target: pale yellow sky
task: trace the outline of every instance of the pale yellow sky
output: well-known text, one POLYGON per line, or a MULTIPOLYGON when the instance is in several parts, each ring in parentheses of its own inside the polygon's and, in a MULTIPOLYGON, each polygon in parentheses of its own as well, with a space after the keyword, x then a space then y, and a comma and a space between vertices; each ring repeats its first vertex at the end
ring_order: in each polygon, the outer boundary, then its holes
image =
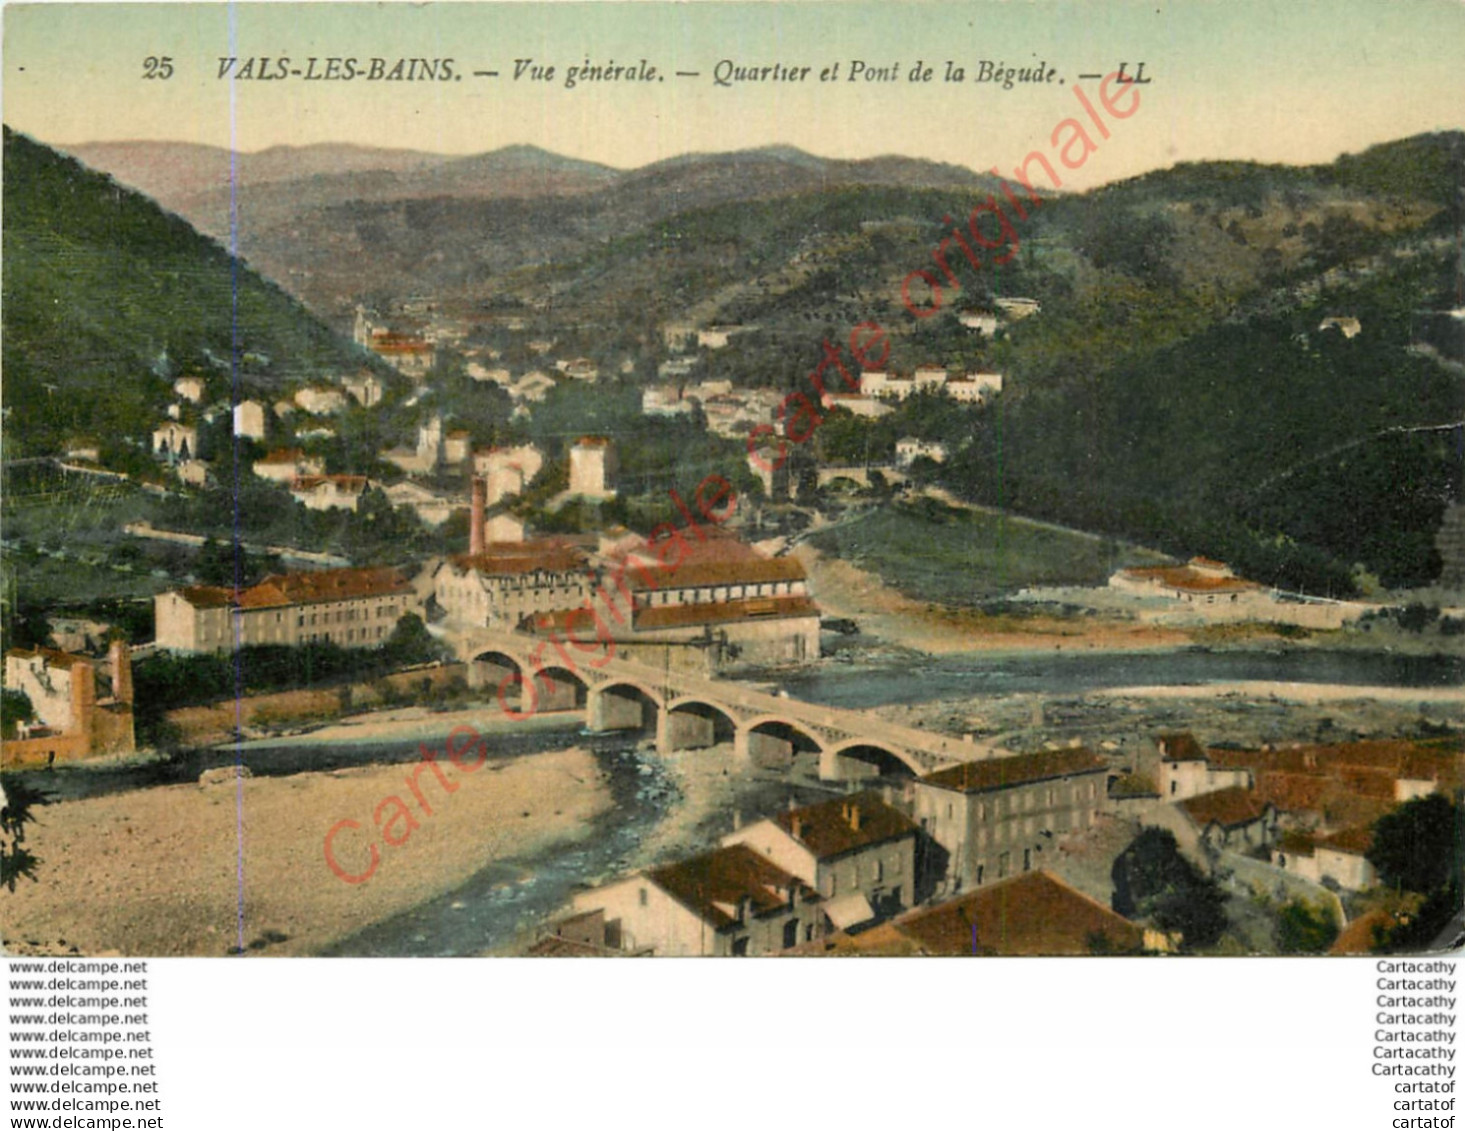
POLYGON ((1230 158, 1309 163, 1424 130, 1465 128, 1465 7, 1453 0, 1099 2, 809 3, 297 4, 30 4, 4 9, 3 119, 8 124, 54 145, 137 138, 194 141, 252 151, 275 145, 336 141, 466 154, 521 142, 622 168, 686 153, 785 143, 834 158, 899 153, 971 166, 1011 168, 1036 146, 1046 149, 1059 122, 1082 112, 1073 92, 1081 74, 1146 64, 1140 106, 1066 181, 1077 188, 1184 160, 1230 158), (312 56, 319 74, 334 56, 368 69, 372 58, 452 59, 452 81, 307 81, 312 56), (657 81, 565 84, 567 66, 646 63, 658 69, 657 81), (281 80, 219 79, 220 58, 284 57, 301 73, 281 80), (982 62, 1052 67, 1055 82, 1002 86, 974 81, 982 62), (804 81, 717 84, 718 66, 809 66, 804 81), (553 81, 513 78, 516 58, 556 67, 553 81), (849 81, 855 63, 897 69, 894 82, 849 81), (172 77, 145 79, 145 59, 170 58, 172 77), (908 81, 917 60, 933 67, 932 82, 908 81), (965 68, 965 82, 944 82, 947 60, 965 68), (838 78, 820 82, 821 71, 837 63, 838 78))

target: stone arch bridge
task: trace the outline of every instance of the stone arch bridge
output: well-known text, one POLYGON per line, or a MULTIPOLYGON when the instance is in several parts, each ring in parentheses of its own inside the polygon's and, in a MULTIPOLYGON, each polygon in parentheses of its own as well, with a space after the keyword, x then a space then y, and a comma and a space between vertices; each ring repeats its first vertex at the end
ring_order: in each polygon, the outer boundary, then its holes
POLYGON ((582 711, 591 732, 633 730, 654 733, 657 750, 664 753, 732 741, 738 757, 785 766, 799 753, 817 753, 821 779, 854 780, 875 776, 914 777, 954 763, 994 757, 1001 753, 991 744, 959 739, 891 723, 867 712, 814 704, 724 680, 711 679, 606 656, 598 643, 594 652, 579 652, 568 642, 561 644, 563 655, 552 641, 506 632, 474 628, 445 632, 444 639, 468 666, 470 686, 498 689, 500 701, 515 718, 550 711, 582 711))

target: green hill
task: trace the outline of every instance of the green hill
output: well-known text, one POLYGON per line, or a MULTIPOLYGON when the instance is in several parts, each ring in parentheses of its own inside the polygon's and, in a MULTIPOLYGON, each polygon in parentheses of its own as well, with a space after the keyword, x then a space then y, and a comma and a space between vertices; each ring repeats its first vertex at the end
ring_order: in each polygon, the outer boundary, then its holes
POLYGON ((51 453, 78 439, 141 446, 171 397, 170 376, 184 369, 206 374, 212 399, 227 399, 235 366, 248 389, 265 392, 294 379, 362 364, 360 355, 295 301, 179 218, 77 162, 6 128, 4 132, 3 348, 6 457, 51 453))

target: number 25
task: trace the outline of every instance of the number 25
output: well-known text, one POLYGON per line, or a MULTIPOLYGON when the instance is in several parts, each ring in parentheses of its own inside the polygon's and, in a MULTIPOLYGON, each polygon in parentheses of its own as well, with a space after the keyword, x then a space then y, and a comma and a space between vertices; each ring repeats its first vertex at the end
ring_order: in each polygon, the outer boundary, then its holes
POLYGON ((150 57, 143 59, 143 73, 142 77, 146 80, 156 79, 161 80, 167 80, 173 76, 173 65, 171 57, 150 57))

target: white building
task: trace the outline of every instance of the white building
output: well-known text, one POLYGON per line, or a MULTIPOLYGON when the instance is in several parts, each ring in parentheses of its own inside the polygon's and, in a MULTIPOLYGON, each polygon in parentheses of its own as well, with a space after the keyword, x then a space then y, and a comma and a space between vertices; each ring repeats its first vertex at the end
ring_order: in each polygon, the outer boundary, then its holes
POLYGON ((367 477, 352 475, 318 475, 301 477, 293 481, 289 489, 292 496, 311 510, 321 510, 341 509, 355 512, 358 508, 362 498, 371 485, 367 477))
POLYGON ((253 473, 258 477, 281 483, 290 483, 298 478, 323 474, 324 466, 319 458, 306 456, 300 448, 274 450, 261 459, 254 462, 252 466, 253 473))
POLYGON ((917 825, 871 791, 783 811, 737 830, 722 839, 724 847, 742 843, 811 887, 824 898, 824 911, 836 928, 843 929, 891 915, 915 905, 917 825))
POLYGON ((173 384, 174 391, 181 398, 195 404, 200 404, 206 392, 206 386, 203 378, 196 376, 184 376, 176 380, 173 384))
POLYGON ((266 435, 268 410, 262 403, 252 400, 246 400, 234 405, 232 412, 232 427, 235 436, 263 441, 266 435))
POLYGON ((896 442, 896 463, 902 467, 909 467, 915 459, 924 457, 939 463, 945 462, 948 454, 946 446, 940 442, 924 440, 916 437, 903 437, 896 442))
POLYGON ((571 495, 594 499, 609 499, 615 497, 614 479, 618 469, 616 446, 606 437, 588 436, 578 440, 570 449, 570 474, 569 491, 571 495))
POLYGON ((298 391, 294 397, 295 404, 303 410, 313 415, 323 415, 337 413, 346 408, 346 397, 340 390, 324 387, 308 387, 298 391))
POLYGON ((168 421, 154 431, 152 437, 152 449, 154 455, 171 460, 189 460, 196 456, 198 449, 198 437, 196 428, 176 421, 168 421))

